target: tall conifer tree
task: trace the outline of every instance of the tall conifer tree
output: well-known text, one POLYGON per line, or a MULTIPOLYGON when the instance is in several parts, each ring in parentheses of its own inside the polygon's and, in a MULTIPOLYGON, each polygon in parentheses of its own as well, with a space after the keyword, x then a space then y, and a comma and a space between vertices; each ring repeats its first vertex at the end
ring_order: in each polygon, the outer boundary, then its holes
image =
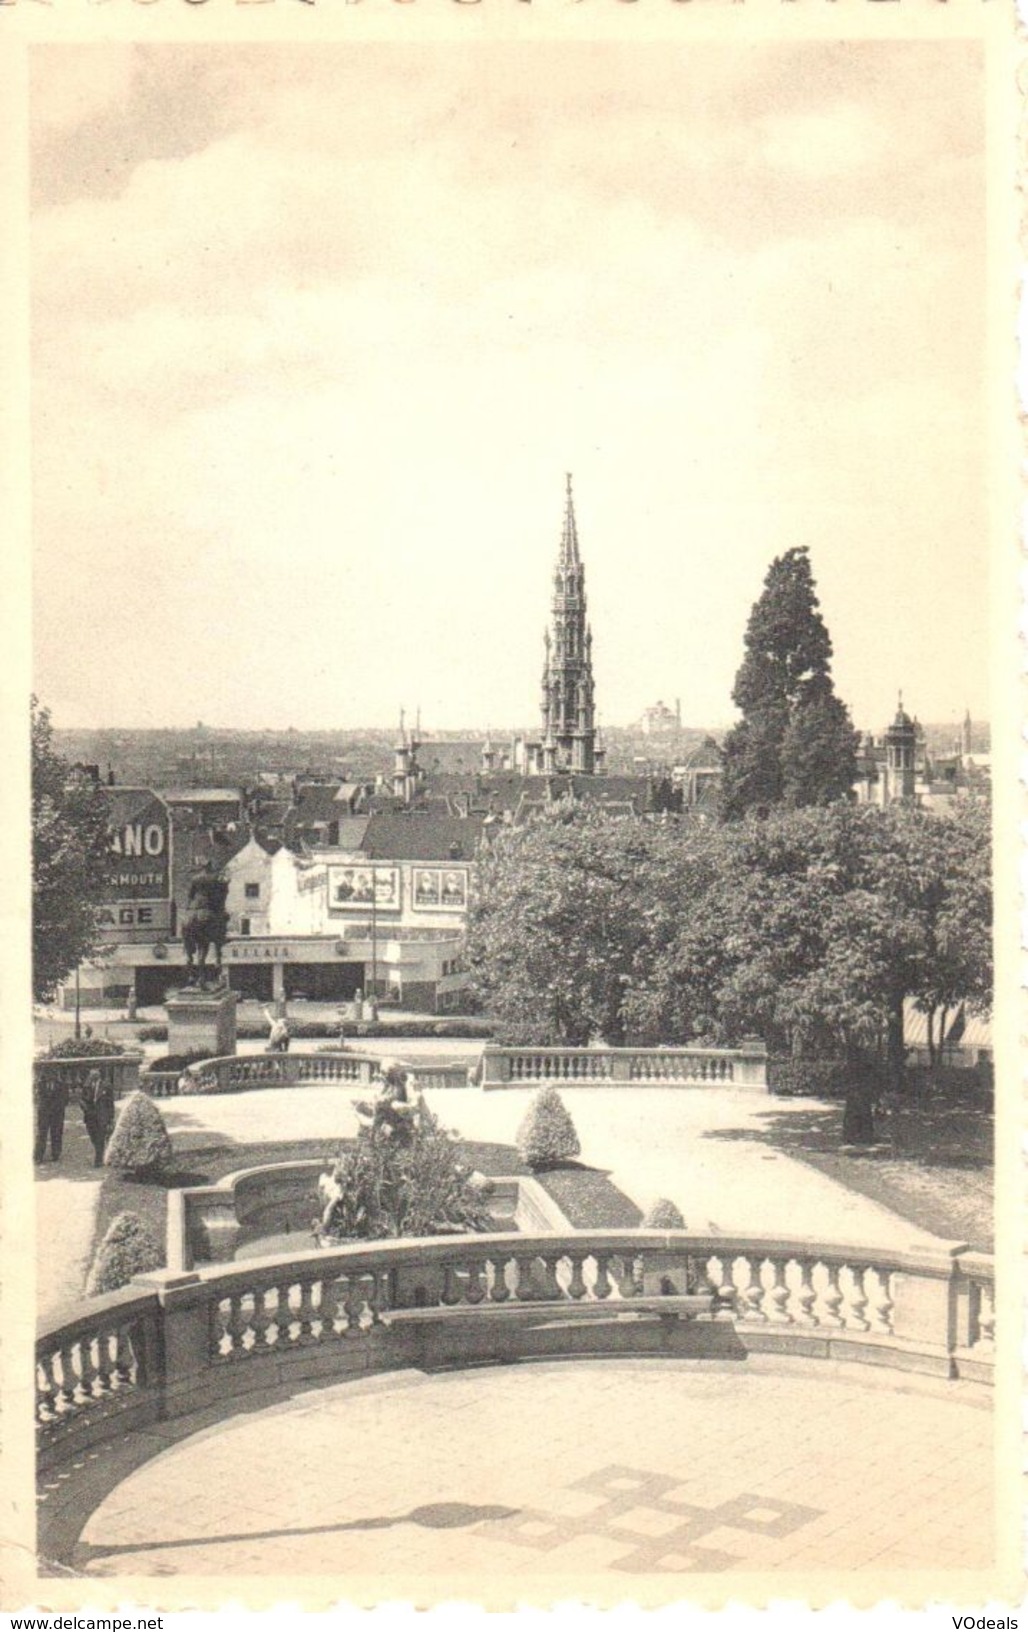
POLYGON ((828 803, 847 794, 856 776, 856 736, 847 710, 835 694, 831 676, 832 643, 821 614, 807 550, 795 547, 771 563, 762 593, 751 612, 745 637, 745 655, 731 695, 743 716, 725 739, 721 814, 731 819, 783 803, 795 807, 828 803))

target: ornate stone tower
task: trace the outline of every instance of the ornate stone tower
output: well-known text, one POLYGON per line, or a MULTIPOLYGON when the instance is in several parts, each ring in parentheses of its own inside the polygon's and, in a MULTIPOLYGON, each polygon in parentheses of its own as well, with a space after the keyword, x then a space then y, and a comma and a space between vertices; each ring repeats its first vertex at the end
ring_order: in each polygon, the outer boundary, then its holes
POLYGON ((884 803, 889 804, 901 800, 912 801, 915 795, 916 759, 916 725, 905 712, 900 693, 897 715, 885 734, 886 762, 884 803))
POLYGON ((584 571, 579 552, 570 475, 567 476, 563 530, 555 573, 551 626, 545 633, 545 661, 542 682, 542 770, 547 773, 567 771, 591 776, 602 768, 602 751, 597 755, 591 646, 593 638, 587 621, 584 571))

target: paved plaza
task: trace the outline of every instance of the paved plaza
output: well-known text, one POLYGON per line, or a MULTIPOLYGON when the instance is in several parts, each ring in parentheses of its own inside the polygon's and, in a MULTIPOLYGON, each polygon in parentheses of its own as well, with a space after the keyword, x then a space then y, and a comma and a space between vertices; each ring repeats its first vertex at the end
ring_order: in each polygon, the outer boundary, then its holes
POLYGON ((849 1366, 760 1358, 729 1366, 677 1361, 580 1360, 436 1374, 400 1373, 321 1388, 262 1408, 259 1399, 239 1414, 172 1444, 118 1485, 86 1522, 72 1566, 91 1576, 324 1575, 354 1577, 472 1575, 498 1584, 506 1577, 557 1577, 586 1572, 629 1583, 637 1575, 930 1569, 941 1591, 944 1571, 987 1569, 992 1561, 991 1420, 982 1391, 849 1366))
MULTIPOLYGON (((739 1233, 805 1235, 811 1239, 892 1247, 935 1239, 880 1206, 764 1143, 761 1137, 770 1119, 823 1107, 820 1101, 772 1099, 766 1092, 728 1088, 560 1088, 578 1133, 584 1163, 609 1171, 614 1183, 643 1208, 662 1195, 678 1203, 689 1228, 739 1233)), ((210 1142, 212 1135, 248 1142, 351 1136, 358 1125, 351 1105, 368 1091, 322 1086, 170 1100, 161 1108, 179 1149, 210 1142)), ((442 1122, 468 1139, 512 1144, 535 1090, 527 1088, 486 1092, 475 1088, 430 1090, 425 1098, 442 1122)))

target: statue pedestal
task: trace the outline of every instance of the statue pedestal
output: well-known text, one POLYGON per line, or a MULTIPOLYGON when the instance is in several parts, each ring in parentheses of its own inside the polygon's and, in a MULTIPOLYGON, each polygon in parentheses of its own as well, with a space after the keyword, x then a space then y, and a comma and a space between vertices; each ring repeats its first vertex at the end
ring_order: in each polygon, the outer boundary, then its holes
POLYGON ((236 1054, 236 1020, 237 994, 226 988, 216 991, 182 990, 168 995, 165 1005, 168 1018, 168 1054, 183 1054, 201 1052, 208 1057, 220 1057, 236 1054))

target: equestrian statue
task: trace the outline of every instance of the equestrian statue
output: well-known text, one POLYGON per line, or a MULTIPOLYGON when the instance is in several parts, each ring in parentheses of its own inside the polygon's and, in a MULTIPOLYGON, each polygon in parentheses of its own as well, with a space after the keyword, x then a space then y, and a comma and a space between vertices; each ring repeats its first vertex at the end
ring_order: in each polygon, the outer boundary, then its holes
POLYGON ((192 877, 187 898, 187 913, 182 926, 182 937, 189 975, 188 986, 207 989, 207 957, 210 950, 214 951, 216 976, 213 984, 215 989, 223 983, 221 951, 227 939, 228 915, 226 908, 228 883, 221 875, 214 861, 210 861, 192 877))

